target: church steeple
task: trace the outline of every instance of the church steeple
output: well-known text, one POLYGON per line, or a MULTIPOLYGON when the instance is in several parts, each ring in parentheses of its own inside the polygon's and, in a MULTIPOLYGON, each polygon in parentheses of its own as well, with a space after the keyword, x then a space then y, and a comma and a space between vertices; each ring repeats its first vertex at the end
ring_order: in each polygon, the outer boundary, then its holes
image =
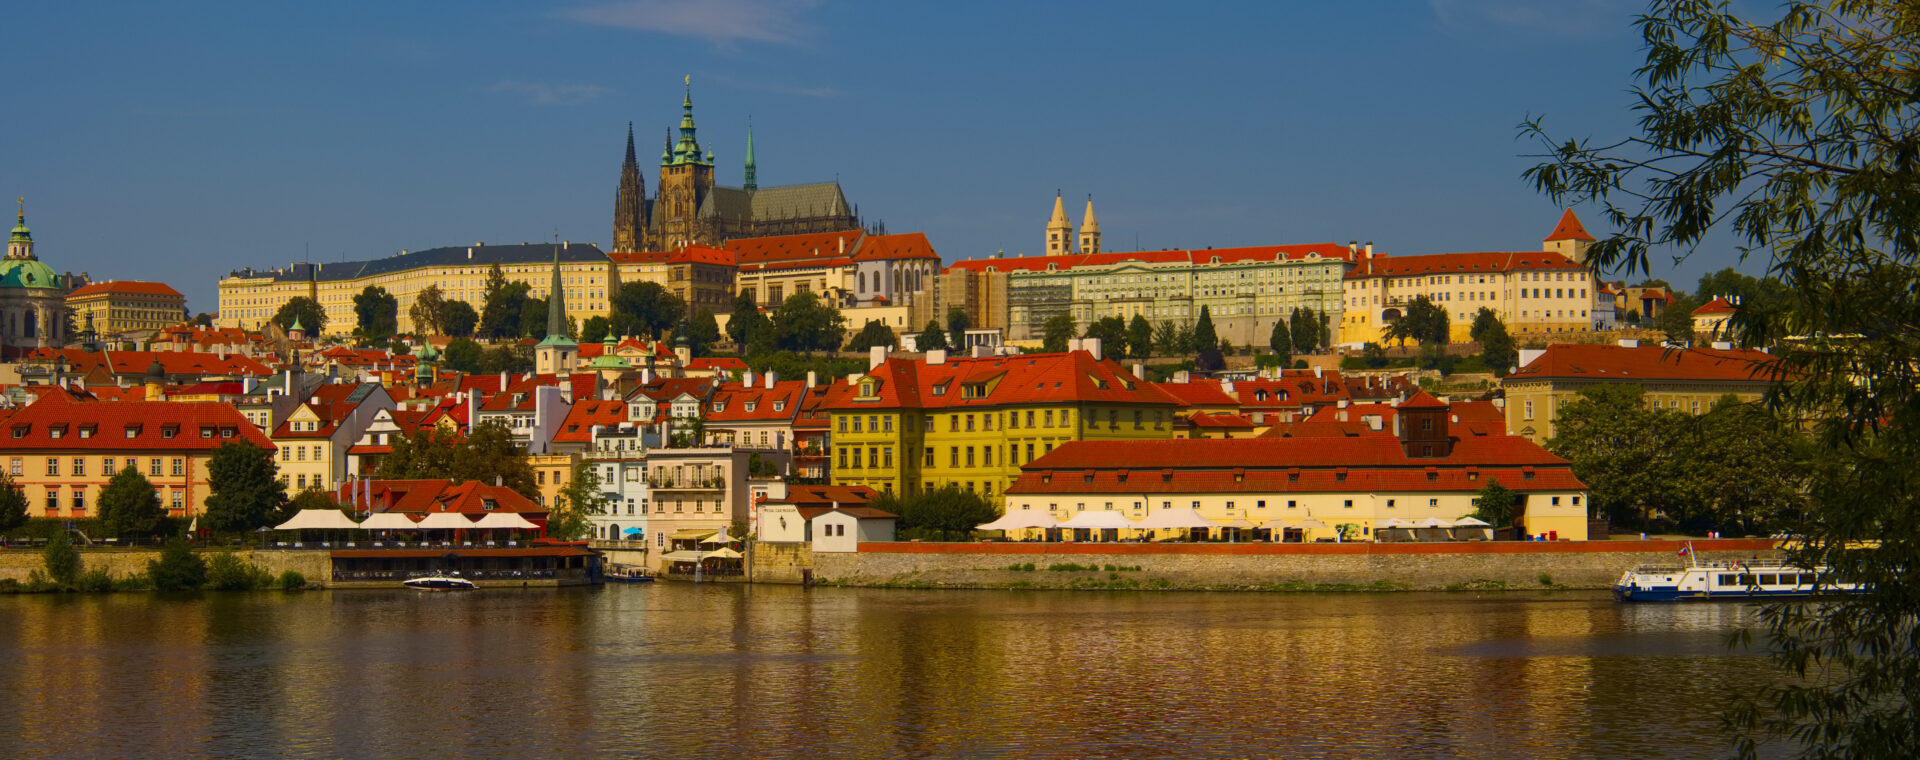
POLYGON ((711 152, 703 153, 696 137, 696 130, 691 100, 690 79, 688 76, 685 95, 683 99, 683 116, 679 128, 679 140, 673 149, 671 163, 676 164, 689 164, 711 166, 713 162, 711 152))
POLYGON ((536 347, 535 356, 536 372, 543 374, 571 372, 577 360, 577 344, 567 333, 564 281, 561 274, 560 257, 561 246, 556 243, 548 298, 547 335, 536 347))
POLYGON ((36 260, 33 250, 34 246, 30 231, 24 220, 24 197, 19 199, 19 209, 16 226, 12 229, 6 257, 9 260, 36 260))
POLYGON ((547 330, 548 340, 557 335, 564 338, 567 334, 567 327, 563 280, 560 264, 560 246, 556 245, 554 249, 554 256, 548 300, 547 330))
POLYGON ((640 172, 634 140, 633 127, 630 121, 625 156, 616 198, 616 205, 613 229, 613 252, 633 252, 643 250, 645 246, 644 191, 644 180, 640 172))
POLYGON ((1052 215, 1047 226, 1046 256, 1073 254, 1072 226, 1065 212, 1063 199, 1057 190, 1052 215))
POLYGON ((743 189, 751 192, 757 190, 757 176, 751 124, 748 125, 745 155, 743 189))
POLYGON ((1101 244, 1101 233, 1095 215, 1091 194, 1089 194, 1079 237, 1080 252, 1090 254, 1100 252, 1101 244))

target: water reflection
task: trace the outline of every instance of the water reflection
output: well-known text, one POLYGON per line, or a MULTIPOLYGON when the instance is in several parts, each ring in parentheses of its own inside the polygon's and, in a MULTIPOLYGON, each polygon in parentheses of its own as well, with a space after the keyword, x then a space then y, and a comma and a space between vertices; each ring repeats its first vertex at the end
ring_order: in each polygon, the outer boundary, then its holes
POLYGON ((0 597, 0 689, 0 755, 11 757, 191 756, 366 757, 422 756, 523 757, 607 753, 631 756, 882 757, 1694 757, 1720 753, 1713 709, 1771 676, 1763 659, 1724 651, 1720 637, 1752 613, 1740 605, 1623 606, 1598 595, 1299 595, 823 590, 663 583, 592 590, 487 591, 461 595, 373 592, 219 595, 178 600, 147 595, 0 597))

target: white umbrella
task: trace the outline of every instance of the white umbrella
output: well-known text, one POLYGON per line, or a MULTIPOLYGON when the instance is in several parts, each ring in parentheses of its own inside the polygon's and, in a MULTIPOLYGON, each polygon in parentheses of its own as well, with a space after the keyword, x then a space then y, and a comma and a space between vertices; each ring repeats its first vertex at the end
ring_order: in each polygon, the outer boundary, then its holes
POLYGON ((536 529, 540 527, 517 513, 496 512, 487 514, 471 526, 477 529, 510 529, 527 530, 536 529))
POLYGON ((1415 523, 1415 526, 1421 528, 1450 528, 1455 526, 1453 522, 1436 518, 1426 518, 1415 523))
POLYGON ((1272 530, 1297 529, 1301 527, 1299 523, 1291 519, 1277 518, 1266 522, 1261 527, 1272 530))
POLYGON ((1469 516, 1453 521, 1452 527, 1491 527, 1491 524, 1474 517, 1469 516))
POLYGON ((1139 527, 1116 511, 1097 510, 1080 512, 1059 525, 1063 528, 1108 529, 1126 529, 1139 527))
POLYGON ((662 555, 662 559, 669 562, 680 562, 684 561, 689 562, 698 561, 704 556, 702 552, 687 550, 679 550, 662 555))
POLYGON ((473 522, 459 513, 443 512, 428 513, 414 528, 426 530, 449 529, 467 529, 476 527, 473 522))
POLYGON ((306 509, 301 511, 291 519, 276 527, 277 530, 327 529, 350 529, 359 528, 358 524, 336 509, 306 509))
POLYGON ((417 524, 403 513, 395 512, 380 512, 370 516, 358 526, 362 530, 417 530, 417 524))
POLYGON ((1379 524, 1377 527, 1386 529, 1397 528, 1407 528, 1416 527, 1415 523, 1397 518, 1391 518, 1379 524))
POLYGON ((1220 523, 1221 527, 1248 529, 1255 527, 1253 522, 1243 519, 1231 519, 1220 523))
POLYGON ((1022 509, 1020 510, 1010 510, 1004 515, 994 521, 976 526, 978 530, 1014 530, 1036 528, 1059 528, 1060 522, 1048 512, 1039 510, 1022 509))
POLYGON ((1201 516, 1192 508, 1178 508, 1176 509, 1164 509, 1150 514, 1136 523, 1132 527, 1144 529, 1212 528, 1218 523, 1201 516))
POLYGON ((699 541, 700 544, 707 545, 725 545, 735 540, 728 534, 727 529, 723 527, 717 531, 714 535, 699 541))

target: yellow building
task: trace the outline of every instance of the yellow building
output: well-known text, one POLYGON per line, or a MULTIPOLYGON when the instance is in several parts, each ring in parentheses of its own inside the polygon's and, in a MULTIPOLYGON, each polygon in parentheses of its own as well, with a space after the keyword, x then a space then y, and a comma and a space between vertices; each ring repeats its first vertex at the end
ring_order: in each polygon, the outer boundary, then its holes
POLYGON ((1410 256, 1364 255, 1346 275, 1338 343, 1384 342, 1383 333, 1417 298, 1426 297, 1449 313, 1450 342, 1467 342, 1472 321, 1480 308, 1492 308, 1514 337, 1593 331, 1612 321, 1596 314, 1597 302, 1610 312, 1614 307, 1613 296, 1600 294, 1599 283, 1582 262, 1592 239, 1569 210, 1538 252, 1501 252, 1455 253, 1410 256))
POLYGON ((1762 351, 1701 348, 1671 350, 1661 346, 1642 346, 1628 339, 1616 345, 1552 345, 1502 380, 1508 433, 1543 443, 1555 434, 1554 421, 1562 407, 1579 397, 1580 390, 1602 384, 1633 384, 1643 387, 1647 405, 1697 415, 1710 411, 1714 403, 1729 393, 1744 401, 1757 401, 1778 379, 1778 359, 1762 351))
POLYGON ((534 455, 529 458, 535 474, 535 481, 538 492, 535 500, 540 506, 549 507, 557 503, 558 496, 570 482, 574 465, 579 459, 579 453, 566 453, 568 454, 534 455))
POLYGON ((397 300, 399 332, 419 332, 409 313, 420 292, 431 286, 438 287, 444 299, 466 301, 478 311, 484 307, 486 283, 495 264, 507 281, 528 283, 531 297, 548 299, 550 278, 556 254, 560 263, 567 315, 578 324, 594 316, 608 316, 609 293, 615 276, 610 258, 591 243, 577 246, 565 242, 554 244, 475 245, 471 247, 444 247, 364 261, 329 263, 297 263, 280 270, 239 269, 220 281, 218 326, 260 330, 286 302, 298 296, 317 300, 327 316, 324 335, 350 335, 356 325, 353 299, 369 286, 382 287, 397 300))
POLYGON ((877 491, 910 494, 952 485, 997 500, 1025 464, 1072 440, 1169 439, 1179 402, 1100 354, 1098 346, 1065 353, 951 359, 942 351, 930 351, 924 361, 885 358, 865 373, 832 383, 823 406, 831 416, 829 468, 835 485, 865 485, 877 491))
POLYGON ((127 401, 107 403, 75 403, 62 394, 51 394, 6 418, 8 451, 4 454, 12 484, 26 496, 29 517, 97 518, 99 493, 119 470, 134 467, 149 480, 169 516, 180 517, 203 513, 208 492, 208 460, 220 445, 240 441, 271 451, 274 445, 230 405, 222 403, 188 403, 161 401, 127 401))
POLYGON ((84 286, 67 294, 66 300, 75 325, 84 329, 89 323, 96 334, 105 336, 137 331, 156 331, 180 324, 187 319, 184 295, 163 283, 136 281, 112 281, 84 286))

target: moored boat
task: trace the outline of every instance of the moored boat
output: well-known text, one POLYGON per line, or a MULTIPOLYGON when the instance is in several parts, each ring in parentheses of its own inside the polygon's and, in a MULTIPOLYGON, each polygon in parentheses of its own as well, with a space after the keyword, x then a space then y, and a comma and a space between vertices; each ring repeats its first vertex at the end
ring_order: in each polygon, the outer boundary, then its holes
POLYGON ((651 572, 644 567, 614 564, 608 567, 604 576, 608 582, 629 583, 645 583, 652 582, 656 579, 651 572))
POLYGON ((418 590, 437 591, 447 591, 470 590, 477 588, 475 582, 450 574, 438 574, 407 579, 403 583, 406 587, 418 590))
POLYGON ((1696 561, 1690 545, 1681 553, 1689 560, 1685 566, 1643 565, 1627 571, 1613 587, 1614 597, 1621 601, 1692 601, 1701 600, 1808 597, 1816 595, 1858 593, 1863 590, 1859 584, 1832 581, 1825 568, 1803 568, 1777 560, 1696 561))

